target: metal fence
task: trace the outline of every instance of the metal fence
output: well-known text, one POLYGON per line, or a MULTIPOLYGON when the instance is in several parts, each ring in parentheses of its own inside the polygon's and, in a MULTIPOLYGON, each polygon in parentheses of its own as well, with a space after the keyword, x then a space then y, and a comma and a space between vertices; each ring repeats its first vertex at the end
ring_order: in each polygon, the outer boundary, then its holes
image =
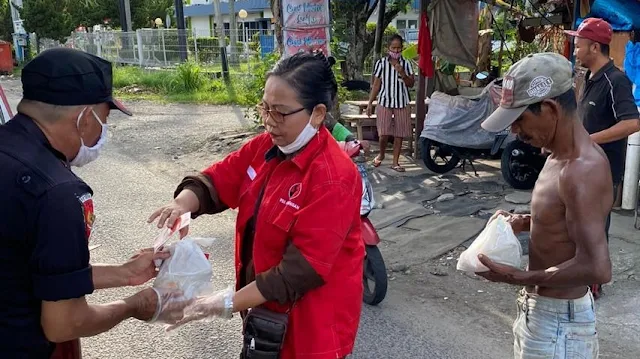
POLYGON ((73 32, 65 43, 44 39, 40 43, 40 51, 50 48, 63 46, 79 49, 106 59, 115 63, 139 65, 145 67, 173 67, 187 60, 196 62, 205 66, 220 66, 222 62, 223 47, 230 67, 242 72, 250 72, 252 67, 261 61, 262 57, 267 55, 275 50, 275 39, 272 31, 265 30, 245 29, 237 30, 234 47, 231 43, 231 34, 229 30, 225 30, 225 37, 222 41, 210 30, 144 29, 140 29, 133 32, 112 31, 88 32, 73 32))

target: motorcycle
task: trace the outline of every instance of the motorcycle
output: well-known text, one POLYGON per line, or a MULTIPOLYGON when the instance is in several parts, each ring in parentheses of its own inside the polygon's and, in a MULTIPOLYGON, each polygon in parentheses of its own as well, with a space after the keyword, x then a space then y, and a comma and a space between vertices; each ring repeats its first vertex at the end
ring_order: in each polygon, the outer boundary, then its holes
POLYGON ((481 128, 481 124, 497 107, 501 99, 502 79, 494 79, 476 96, 453 96, 440 92, 434 92, 430 99, 429 109, 424 121, 424 129, 421 134, 421 154, 426 167, 436 173, 446 173, 456 168, 461 160, 463 172, 467 163, 478 176, 472 160, 483 158, 501 159, 501 170, 504 180, 515 189, 528 189, 532 188, 544 164, 545 158, 540 149, 529 145, 519 140, 507 129, 497 134, 488 132, 481 128))
POLYGON ((357 141, 351 141, 347 142, 341 142, 343 149, 356 165, 362 179, 363 189, 361 204, 361 214, 362 236, 365 246, 365 256, 363 272, 363 285, 364 287, 363 300, 366 304, 373 305, 379 304, 386 296, 388 282, 386 267, 382 256, 378 246, 380 239, 374 226, 368 218, 369 214, 375 206, 372 186, 369 180, 365 164, 363 146, 361 142, 357 141))

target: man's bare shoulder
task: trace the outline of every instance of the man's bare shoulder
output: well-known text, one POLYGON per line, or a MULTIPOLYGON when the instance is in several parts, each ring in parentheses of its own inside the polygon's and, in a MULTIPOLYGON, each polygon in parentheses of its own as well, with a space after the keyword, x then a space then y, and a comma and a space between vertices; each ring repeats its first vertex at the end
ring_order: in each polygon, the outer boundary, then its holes
POLYGON ((582 151, 579 157, 571 160, 567 160, 563 168, 560 173, 559 180, 561 194, 571 197, 577 196, 596 197, 600 197, 612 187, 612 182, 609 162, 605 154, 597 145, 593 144, 582 151))

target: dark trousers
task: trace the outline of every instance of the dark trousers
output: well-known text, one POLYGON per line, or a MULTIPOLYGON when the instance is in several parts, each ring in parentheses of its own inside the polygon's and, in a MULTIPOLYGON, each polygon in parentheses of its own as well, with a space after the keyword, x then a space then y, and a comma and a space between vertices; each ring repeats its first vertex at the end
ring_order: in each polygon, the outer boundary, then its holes
MULTIPOLYGON (((605 227, 605 231, 607 242, 608 244, 609 242, 609 232, 611 220, 611 211, 610 211, 607 217, 605 227)), ((613 194, 614 202, 617 196, 617 192, 619 185, 619 183, 613 185, 613 194)))

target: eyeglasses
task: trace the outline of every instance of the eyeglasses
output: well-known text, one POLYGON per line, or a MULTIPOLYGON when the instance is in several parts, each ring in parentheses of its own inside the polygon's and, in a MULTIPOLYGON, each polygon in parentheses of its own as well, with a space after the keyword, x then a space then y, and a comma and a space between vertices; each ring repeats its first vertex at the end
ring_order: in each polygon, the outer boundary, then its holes
POLYGON ((303 107, 288 113, 282 113, 278 111, 266 109, 261 103, 255 107, 263 120, 266 120, 269 115, 275 122, 283 122, 285 117, 298 113, 306 109, 303 107))

